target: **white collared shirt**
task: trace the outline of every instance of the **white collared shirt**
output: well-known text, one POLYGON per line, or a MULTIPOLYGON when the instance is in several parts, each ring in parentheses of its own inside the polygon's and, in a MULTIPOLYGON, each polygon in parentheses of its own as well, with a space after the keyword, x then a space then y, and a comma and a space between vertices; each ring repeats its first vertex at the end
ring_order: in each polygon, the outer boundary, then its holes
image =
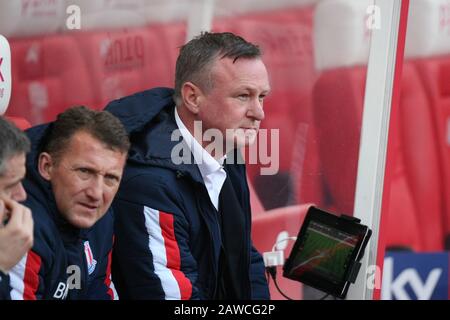
POLYGON ((178 115, 177 109, 175 106, 175 120, 183 138, 189 147, 193 155, 202 177, 212 203, 217 211, 219 206, 219 196, 226 177, 226 173, 223 167, 223 164, 226 158, 226 155, 219 160, 214 159, 200 144, 187 129, 178 115))

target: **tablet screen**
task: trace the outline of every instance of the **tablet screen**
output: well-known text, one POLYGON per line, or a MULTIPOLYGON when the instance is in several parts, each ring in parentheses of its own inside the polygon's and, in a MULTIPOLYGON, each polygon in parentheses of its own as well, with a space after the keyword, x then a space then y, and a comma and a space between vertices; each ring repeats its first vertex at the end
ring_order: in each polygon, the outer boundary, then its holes
POLYGON ((345 297, 349 284, 349 278, 352 272, 352 268, 355 262, 360 260, 366 244, 370 236, 370 230, 351 217, 342 218, 314 207, 311 207, 308 212, 291 253, 285 264, 283 275, 288 278, 300 281, 306 284, 339 297, 345 297))
POLYGON ((306 271, 315 273, 334 282, 341 282, 345 274, 347 265, 351 258, 352 253, 358 241, 357 237, 326 225, 312 221, 307 230, 305 236, 305 240, 299 248, 299 253, 295 258, 293 262, 291 273, 295 275, 300 275, 306 271))

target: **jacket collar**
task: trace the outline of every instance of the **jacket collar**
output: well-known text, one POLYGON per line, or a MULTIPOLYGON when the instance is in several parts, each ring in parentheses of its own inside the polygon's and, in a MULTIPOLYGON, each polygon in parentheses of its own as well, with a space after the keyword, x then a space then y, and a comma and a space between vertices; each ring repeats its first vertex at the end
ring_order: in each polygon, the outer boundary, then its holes
POLYGON ((120 119, 129 134, 132 145, 129 154, 129 162, 137 164, 150 165, 161 167, 176 171, 178 177, 187 176, 195 181, 203 184, 203 179, 197 166, 184 163, 177 164, 172 161, 172 153, 175 150, 180 150, 180 158, 189 157, 192 164, 195 161, 191 153, 188 156, 182 153, 190 150, 181 135, 172 135, 177 128, 174 112, 175 103, 172 97, 174 90, 167 88, 156 88, 142 92, 114 101, 107 105, 106 110, 110 112, 120 119), (180 149, 180 143, 185 144, 180 149))

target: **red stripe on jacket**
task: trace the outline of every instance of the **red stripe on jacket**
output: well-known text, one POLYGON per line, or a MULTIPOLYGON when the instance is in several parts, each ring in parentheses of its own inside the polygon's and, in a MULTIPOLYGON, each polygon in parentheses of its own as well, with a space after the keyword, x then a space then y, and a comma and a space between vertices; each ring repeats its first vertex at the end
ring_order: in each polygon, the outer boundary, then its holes
POLYGON ((25 267, 24 278, 24 289, 23 300, 36 300, 36 293, 38 289, 39 283, 39 272, 41 265, 41 257, 32 251, 30 250, 27 255, 25 267))
POLYGON ((105 281, 104 282, 107 287, 108 288, 107 293, 111 298, 111 300, 114 300, 114 292, 111 288, 110 286, 111 284, 111 270, 112 256, 112 252, 114 244, 115 239, 113 235, 112 247, 108 255, 107 265, 105 281))
POLYGON ((187 300, 191 298, 192 292, 192 285, 190 281, 184 274, 181 270, 181 263, 180 252, 178 244, 176 240, 174 226, 174 220, 173 215, 160 211, 159 220, 161 230, 164 241, 166 252, 167 267, 170 269, 178 284, 180 290, 181 300, 187 300))

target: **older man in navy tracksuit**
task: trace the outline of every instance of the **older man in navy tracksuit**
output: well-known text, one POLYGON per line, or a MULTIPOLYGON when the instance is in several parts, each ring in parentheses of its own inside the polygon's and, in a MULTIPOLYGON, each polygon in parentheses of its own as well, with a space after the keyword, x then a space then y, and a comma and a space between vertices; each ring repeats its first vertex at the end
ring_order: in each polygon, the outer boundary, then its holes
POLYGON ((270 89, 266 70, 258 47, 230 33, 206 33, 191 41, 182 48, 177 63, 175 90, 159 88, 139 93, 110 103, 106 108, 121 120, 130 134, 132 145, 122 183, 114 203, 116 218, 116 242, 113 261, 113 279, 122 299, 269 299, 269 294, 262 257, 251 245, 251 212, 245 165, 237 163, 238 149, 253 142, 264 114, 262 110, 263 99, 270 89), (201 121, 201 136, 210 128, 219 134, 215 151, 208 150, 206 142, 194 134, 195 121, 201 121))

